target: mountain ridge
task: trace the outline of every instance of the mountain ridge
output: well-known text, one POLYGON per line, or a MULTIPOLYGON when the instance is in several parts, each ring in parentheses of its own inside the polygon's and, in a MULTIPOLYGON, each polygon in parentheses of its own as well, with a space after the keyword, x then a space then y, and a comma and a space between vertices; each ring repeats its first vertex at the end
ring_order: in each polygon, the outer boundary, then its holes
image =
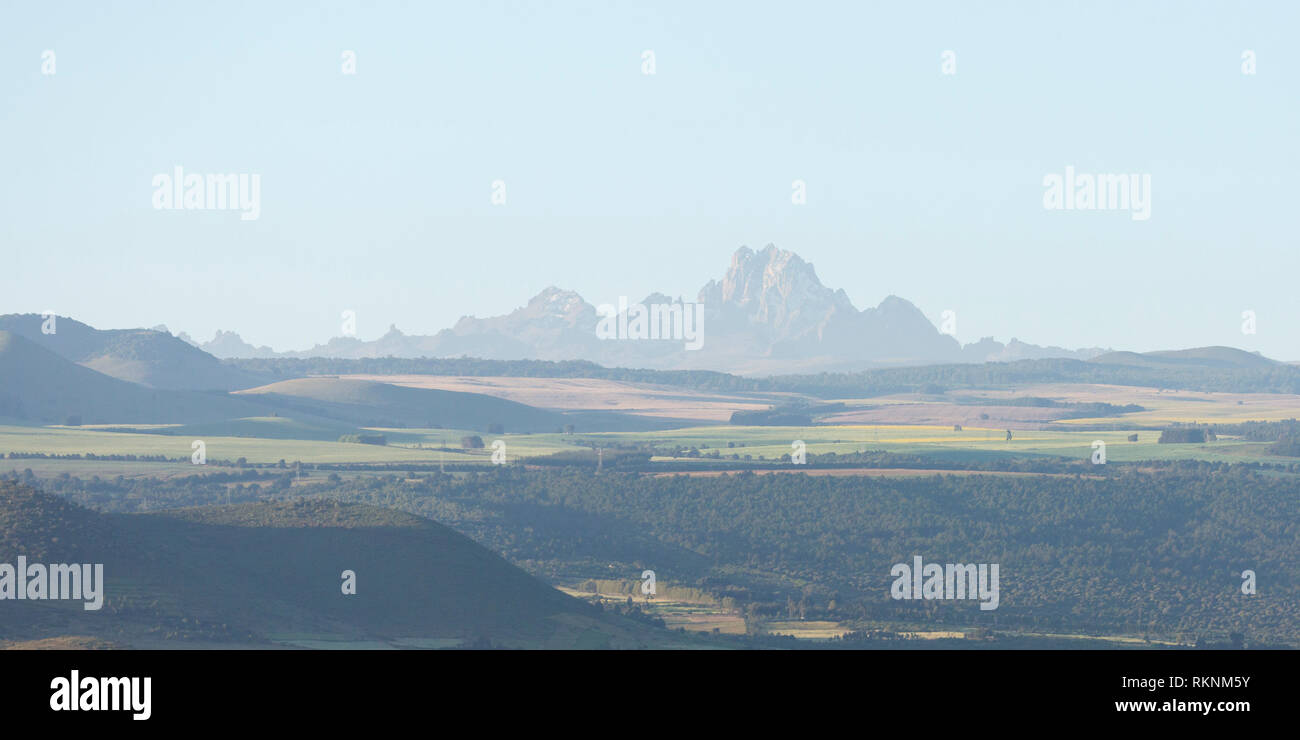
MULTIPOLYGON (((843 289, 824 286, 813 265, 794 253, 770 244, 758 251, 743 245, 733 253, 724 277, 707 281, 694 301, 703 307, 703 342, 699 351, 686 350, 680 340, 609 341, 598 338, 596 328, 606 307, 593 305, 575 291, 549 286, 509 313, 486 317, 462 316, 452 326, 431 335, 406 335, 393 326, 380 338, 367 341, 352 337, 336 337, 307 350, 279 352, 247 343, 234 332, 222 331, 199 347, 222 359, 279 357, 283 358, 472 357, 496 360, 585 360, 608 366, 671 370, 714 370, 745 375, 845 371, 876 367, 1051 358, 1089 359, 1106 351, 1099 348, 1076 350, 1028 344, 1013 338, 1007 345, 987 337, 963 347, 954 337, 941 333, 913 303, 891 293, 874 307, 857 310, 843 289)), ((686 310, 686 302, 654 291, 636 305, 664 304, 686 310)))

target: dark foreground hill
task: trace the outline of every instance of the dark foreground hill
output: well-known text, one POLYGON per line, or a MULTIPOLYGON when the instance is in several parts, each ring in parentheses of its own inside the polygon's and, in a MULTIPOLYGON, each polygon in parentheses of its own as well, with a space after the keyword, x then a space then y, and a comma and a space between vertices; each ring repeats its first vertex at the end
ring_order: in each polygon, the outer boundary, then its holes
POLYGON ((102 609, 87 612, 80 601, 0 600, 0 641, 30 641, 77 634, 137 647, 213 643, 271 646, 315 640, 383 642, 400 645, 443 644, 489 644, 510 647, 641 647, 673 641, 671 634, 600 612, 547 586, 461 534, 427 519, 376 507, 327 501, 263 503, 127 515, 101 514, 15 483, 0 483, 0 563, 15 564, 19 554, 30 563, 103 563, 105 585, 102 609), (356 594, 344 595, 342 575, 348 569, 356 574, 356 594))

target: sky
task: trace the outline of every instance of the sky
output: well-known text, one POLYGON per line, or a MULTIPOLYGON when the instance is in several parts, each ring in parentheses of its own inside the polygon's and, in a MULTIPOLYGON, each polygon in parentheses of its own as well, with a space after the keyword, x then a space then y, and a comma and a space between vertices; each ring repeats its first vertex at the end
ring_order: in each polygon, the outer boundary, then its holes
POLYGON ((394 324, 407 333, 432 334, 462 317, 506 314, 549 285, 575 290, 594 305, 661 292, 693 299, 704 282, 722 277, 735 249, 775 244, 813 262, 822 281, 865 309, 892 294, 911 300, 938 326, 945 310, 956 312, 956 337, 1142 351, 1222 344, 1300 361, 1300 181, 1300 51, 1294 43, 1300 4, 1289 2, 789 2, 159 3, 84 2, 0 3, 0 313, 55 311, 101 328, 166 326, 205 341, 221 328, 279 350, 304 349, 340 333, 342 311, 355 311, 357 336, 374 339, 394 324), (258 175, 260 214, 246 221, 236 210, 155 209, 154 176, 179 166, 187 173, 258 175), (1150 176, 1150 218, 1123 210, 1045 209, 1045 177, 1075 172, 1150 176), (806 203, 791 202, 796 179, 806 184, 806 203), (1243 333, 1243 311, 1255 312, 1255 334, 1243 333), (352 51, 356 74, 345 74, 345 51, 352 51))

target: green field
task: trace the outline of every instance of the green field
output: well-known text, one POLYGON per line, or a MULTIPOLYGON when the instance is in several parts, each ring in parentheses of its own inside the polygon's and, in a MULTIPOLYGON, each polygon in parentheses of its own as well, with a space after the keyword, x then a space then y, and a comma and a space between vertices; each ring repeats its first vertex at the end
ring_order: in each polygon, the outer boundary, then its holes
POLYGON ((1267 443, 1255 443, 1226 438, 1207 444, 1158 444, 1160 432, 1128 430, 1112 431, 1013 431, 1013 439, 1007 442, 1004 429, 970 428, 958 432, 947 426, 866 426, 754 427, 713 426, 645 433, 619 433, 577 436, 596 443, 606 440, 623 444, 650 441, 662 447, 682 446, 699 448, 702 454, 717 450, 725 459, 735 455, 774 459, 790 453, 793 440, 804 441, 808 454, 842 454, 872 450, 923 455, 941 454, 951 460, 965 452, 978 453, 976 457, 987 457, 989 453, 1014 456, 1051 456, 1091 460, 1093 441, 1105 441, 1107 461, 1172 460, 1192 459, 1240 462, 1278 462, 1288 460, 1266 454, 1267 443), (1138 442, 1126 441, 1129 434, 1138 434, 1138 442))
MULTIPOLYGON (((437 463, 442 456, 446 462, 487 461, 489 452, 441 452, 431 449, 416 449, 412 441, 409 447, 396 444, 384 446, 320 440, 226 436, 217 435, 185 436, 99 431, 83 428, 51 427, 0 426, 0 452, 40 453, 65 455, 74 454, 159 456, 190 459, 193 440, 203 440, 208 460, 235 460, 242 457, 250 463, 274 463, 281 460, 309 463, 437 463)), ((461 434, 436 429, 441 435, 427 435, 428 445, 439 441, 458 448, 461 434)))
MULTIPOLYGON (((100 430, 82 427, 0 426, 0 453, 161 456, 184 459, 179 463, 85 460, 15 459, 0 468, 29 468, 46 475, 73 469, 84 475, 180 474, 193 472, 189 459, 193 440, 203 439, 209 461, 245 459, 249 464, 273 464, 281 460, 311 464, 491 464, 492 442, 505 441, 507 462, 514 463, 559 452, 602 447, 649 445, 665 453, 677 448, 698 449, 705 459, 724 467, 736 455, 739 460, 777 460, 792 451, 792 441, 803 440, 808 454, 844 454, 871 450, 939 457, 950 460, 1043 456, 1090 460, 1095 439, 1105 442, 1108 462, 1192 459, 1221 462, 1286 462, 1290 459, 1267 454, 1268 444, 1227 438, 1203 444, 1158 444, 1158 431, 1013 431, 1013 440, 1007 441, 1003 429, 881 425, 788 427, 706 426, 658 432, 631 432, 566 435, 557 433, 493 435, 465 430, 429 429, 372 429, 389 437, 385 446, 323 440, 220 435, 187 436, 100 430), (460 449, 461 436, 478 434, 488 447, 475 450, 460 449), (1131 433, 1138 434, 1138 442, 1126 441, 1131 433)), ((673 455, 658 455, 656 460, 673 460, 673 455)))

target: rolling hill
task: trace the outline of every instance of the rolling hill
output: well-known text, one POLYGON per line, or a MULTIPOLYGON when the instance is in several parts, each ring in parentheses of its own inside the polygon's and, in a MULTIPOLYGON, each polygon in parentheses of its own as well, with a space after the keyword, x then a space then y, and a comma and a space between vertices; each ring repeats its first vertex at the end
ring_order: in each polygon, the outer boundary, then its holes
POLYGON ((566 415, 487 395, 452 391, 403 387, 380 382, 323 377, 289 380, 239 392, 235 396, 274 406, 292 413, 305 413, 364 426, 414 426, 485 430, 489 424, 500 424, 510 432, 555 432, 568 422, 566 415))
POLYGON ((675 638, 634 622, 604 615, 544 584, 468 538, 431 520, 377 507, 322 500, 217 506, 149 514, 101 514, 10 481, 0 484, 0 562, 13 563, 19 554, 33 563, 103 563, 105 584, 102 610, 85 611, 81 601, 4 601, 0 640, 27 641, 75 635, 96 637, 135 647, 231 642, 255 646, 311 643, 318 640, 425 647, 432 641, 524 647, 638 647, 675 638), (341 587, 346 569, 356 573, 356 593, 345 596, 341 587))
POLYGON ((72 421, 85 424, 130 423, 189 423, 265 415, 265 407, 249 399, 234 397, 224 393, 205 393, 193 391, 152 389, 111 377, 68 360, 16 333, 0 330, 0 417, 25 423, 62 424, 72 421))
POLYGON ((248 372, 223 363, 211 355, 164 331, 146 329, 100 330, 66 317, 55 317, 52 334, 41 331, 46 320, 39 314, 12 314, 0 316, 0 330, 17 334, 66 359, 112 377, 152 388, 178 390, 230 390, 251 387, 265 381, 248 372))
POLYGON ((0 330, 0 420, 22 424, 115 425, 179 425, 156 433, 333 440, 362 426, 435 427, 488 431, 488 425, 501 425, 509 432, 554 432, 572 423, 586 431, 631 430, 664 427, 668 422, 612 412, 594 411, 567 413, 542 409, 485 394, 402 387, 380 382, 332 378, 299 378, 234 393, 149 388, 106 375, 73 362, 16 333, 0 330))
POLYGON ((1153 368, 1258 369, 1276 368, 1280 363, 1255 353, 1224 346, 1214 346, 1181 350, 1156 351, 1143 353, 1125 352, 1109 352, 1093 358, 1092 362, 1109 365, 1123 365, 1153 368))

